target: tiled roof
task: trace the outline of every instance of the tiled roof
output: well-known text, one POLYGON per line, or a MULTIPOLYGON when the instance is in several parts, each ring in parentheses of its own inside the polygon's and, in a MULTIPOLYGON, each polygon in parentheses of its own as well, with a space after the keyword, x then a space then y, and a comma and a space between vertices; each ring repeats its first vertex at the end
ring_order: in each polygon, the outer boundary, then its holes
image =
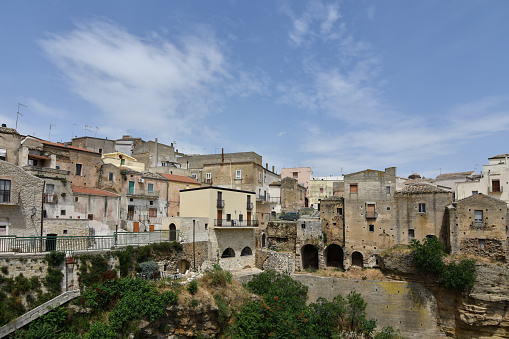
POLYGON ((499 154, 501 155, 497 155, 489 158, 489 159, 504 158, 508 157, 509 159, 509 154, 499 154))
POLYGON ((86 149, 77 147, 70 145, 65 146, 64 144, 59 143, 55 143, 48 141, 42 140, 38 140, 42 143, 46 145, 59 147, 64 148, 81 151, 87 152, 100 155, 100 153, 86 149))
POLYGON ((106 196, 119 197, 120 195, 115 193, 100 189, 95 188, 91 188, 72 186, 73 193, 92 195, 106 196))
POLYGON ((146 171, 144 171, 141 176, 143 177, 141 178, 147 178, 161 180, 166 180, 168 179, 158 173, 154 173, 146 171))
POLYGON ((415 183, 407 185, 401 190, 396 193, 407 194, 414 194, 435 193, 450 193, 450 192, 444 189, 438 188, 438 187, 428 183, 420 182, 422 183, 415 183))
POLYGON ((457 178, 461 178, 473 175, 476 173, 473 171, 467 171, 469 172, 465 172, 449 173, 441 174, 434 179, 437 180, 445 180, 457 178))
POLYGON ((167 179, 171 181, 183 182, 192 184, 196 184, 199 185, 200 183, 193 179, 188 177, 177 175, 161 173, 158 173, 167 179))
POLYGON ((0 127, 0 133, 14 134, 18 134, 19 136, 19 134, 16 129, 12 128, 4 127, 0 127))
POLYGON ((414 179, 409 179, 403 182, 404 185, 408 185, 422 183, 434 183, 435 181, 434 179, 428 178, 418 178, 414 179))

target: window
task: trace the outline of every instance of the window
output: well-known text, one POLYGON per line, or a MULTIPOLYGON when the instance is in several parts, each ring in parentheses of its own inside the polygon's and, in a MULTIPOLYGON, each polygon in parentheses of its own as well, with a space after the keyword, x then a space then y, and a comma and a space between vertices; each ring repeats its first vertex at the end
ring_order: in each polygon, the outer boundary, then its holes
POLYGON ((75 175, 80 176, 82 175, 82 164, 77 164, 79 163, 75 164, 75 175))
POLYGON ((426 213, 426 204, 424 203, 419 203, 418 207, 419 213, 426 213))
POLYGON ((152 183, 148 183, 147 187, 147 191, 151 193, 154 192, 154 184, 152 183))
POLYGON ((224 258, 235 257, 235 253, 233 249, 231 248, 227 248, 222 254, 221 258, 224 258))
POLYGON ((125 164, 125 159, 121 159, 121 164, 119 165, 124 166, 125 164))
POLYGON ((252 255, 252 252, 250 248, 248 247, 246 247, 242 250, 241 255, 242 256, 252 255))
POLYGON ((103 153, 103 149, 99 148, 99 153, 103 154, 101 153, 103 153))
POLYGON ((342 215, 343 211, 342 212, 342 208, 337 208, 337 213, 338 215, 342 215))
POLYGON ((484 249, 485 247, 485 239, 478 239, 478 248, 480 249, 484 249))
POLYGON ((472 195, 478 195, 478 191, 472 191, 472 195))
POLYGON ((324 189, 322 188, 321 189, 320 187, 319 192, 321 195, 324 191, 324 189))
POLYGON ((243 220, 243 214, 239 214, 239 222, 242 222, 243 220))
POLYGON ((11 180, 0 180, 0 202, 10 202, 11 180))
POLYGON ((474 218, 475 222, 483 222, 483 210, 475 210, 474 213, 474 218))
POLYGON ((197 179, 197 175, 198 174, 194 173, 192 174, 191 175, 192 179, 196 180, 197 179))
POLYGON ((65 216, 66 214, 66 210, 61 210, 60 214, 61 216, 65 216))
POLYGON ((63 230, 63 234, 65 235, 68 234, 68 230, 63 230))
POLYGON ((391 192, 391 187, 390 186, 386 186, 386 194, 390 194, 391 192))
POLYGON ((374 225, 369 225, 369 232, 374 232, 374 225))
POLYGON ((60 170, 60 166, 58 164, 57 166, 56 164, 55 169, 60 170))
POLYGON ((152 205, 150 206, 154 205, 154 201, 150 200, 152 201, 149 201, 149 205, 152 205))
POLYGON ((492 192, 501 192, 500 181, 498 180, 492 180, 492 192))
POLYGON ((1 160, 5 161, 6 159, 6 149, 1 148, 0 151, 0 160, 1 160))
POLYGON ((157 209, 155 208, 149 208, 149 217, 157 217, 157 209))
POLYGON ((262 174, 263 173, 259 172, 259 182, 262 182, 262 174))
POLYGON ((358 185, 355 183, 351 184, 350 185, 350 193, 358 193, 358 185))
POLYGON ((88 214, 88 220, 93 220, 93 216, 95 215, 91 214, 88 214))
POLYGON ((231 214, 227 214, 226 217, 226 221, 231 221, 231 214))
POLYGON ((78 202, 79 198, 78 197, 74 197, 74 202, 78 202))
POLYGON ((305 229, 306 225, 305 223, 302 223, 301 226, 302 229, 305 229))
POLYGON ((236 175, 235 179, 242 179, 242 174, 241 170, 236 170, 236 175))
POLYGON ((205 230, 209 229, 208 228, 208 223, 205 223, 205 230))
POLYGON ((212 182, 211 173, 206 173, 206 183, 211 184, 212 182))
POLYGON ((298 179, 298 172, 292 172, 292 175, 294 179, 298 179))
POLYGON ((414 238, 415 237, 415 233, 414 229, 409 229, 408 232, 408 234, 410 238, 414 238))
POLYGON ((108 173, 108 179, 109 181, 113 181, 113 173, 109 172, 111 173, 108 173))

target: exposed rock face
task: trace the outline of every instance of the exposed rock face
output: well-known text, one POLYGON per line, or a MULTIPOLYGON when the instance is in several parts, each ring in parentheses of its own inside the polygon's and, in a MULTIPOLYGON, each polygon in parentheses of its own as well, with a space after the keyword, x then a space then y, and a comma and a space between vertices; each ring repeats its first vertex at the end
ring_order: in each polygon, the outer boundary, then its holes
POLYGON ((420 275, 412 263, 412 257, 408 254, 390 254, 383 257, 383 269, 386 274, 403 280, 419 282, 425 285, 433 294, 436 298, 439 310, 439 328, 449 336, 460 338, 509 338, 509 267, 504 264, 497 264, 478 261, 476 265, 477 279, 472 289, 461 294, 445 290, 438 282, 420 275))

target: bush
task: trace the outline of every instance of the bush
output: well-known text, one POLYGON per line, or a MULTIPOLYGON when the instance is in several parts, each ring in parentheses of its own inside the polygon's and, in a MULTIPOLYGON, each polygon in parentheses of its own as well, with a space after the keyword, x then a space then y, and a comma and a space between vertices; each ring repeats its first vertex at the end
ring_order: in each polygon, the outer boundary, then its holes
POLYGON ((88 339, 118 339, 119 335, 109 326, 106 323, 102 322, 96 322, 91 325, 88 333, 86 333, 85 338, 88 339))
POLYGON ((198 282, 196 280, 192 280, 189 284, 187 288, 189 293, 192 295, 196 294, 196 293, 198 289, 198 282))
POLYGON ((414 239, 411 244, 412 254, 415 265, 425 273, 437 276, 440 276, 444 270, 445 266, 442 260, 443 257, 446 256, 445 250, 445 246, 440 242, 436 236, 432 236, 434 237, 424 238, 422 245, 420 241, 414 239))
POLYGON ((44 285, 48 290, 50 293, 55 294, 60 294, 62 290, 61 287, 61 283, 64 276, 62 272, 58 269, 53 269, 55 268, 48 267, 46 276, 44 279, 44 285))
POLYGON ((228 284, 230 284, 232 280, 232 274, 229 272, 222 269, 220 265, 214 264, 212 269, 205 272, 205 277, 210 280, 211 285, 216 286, 220 286, 228 284))
POLYGON ((382 328, 382 331, 377 333, 374 337, 374 339, 395 339, 402 338, 399 330, 395 331, 392 326, 390 326, 382 328))
POLYGON ((224 297, 224 296, 218 293, 215 293, 213 297, 216 305, 218 309, 218 321, 221 325, 227 322, 231 316, 232 312, 227 301, 224 297))
POLYGON ((81 284, 85 286, 90 286, 95 283, 100 282, 104 279, 100 279, 106 271, 107 272, 110 268, 108 262, 102 255, 98 254, 96 255, 85 255, 80 257, 80 262, 79 273, 80 277, 79 279, 81 284), (90 266, 89 266, 88 262, 90 262, 90 266))
POLYGON ((351 291, 346 298, 348 302, 347 307, 347 318, 350 324, 350 329, 353 330, 360 327, 362 323, 366 322, 366 314, 365 310, 367 306, 367 304, 362 297, 361 294, 354 291, 351 291))
POLYGON ((66 255, 65 252, 53 251, 50 252, 50 253, 45 256, 46 261, 48 262, 49 266, 53 267, 57 267, 62 264, 65 259, 66 255))
POLYGON ((149 278, 150 279, 154 279, 157 275, 159 271, 159 267, 158 264, 154 261, 147 261, 139 264, 139 266, 141 270, 141 274, 145 277, 149 278))
POLYGON ((461 260, 459 264, 453 263, 449 264, 442 274, 441 279, 447 289, 454 290, 462 291, 470 287, 475 283, 476 277, 475 260, 461 260))
POLYGON ((8 267, 6 266, 2 266, 0 269, 0 270, 4 275, 8 275, 8 267))

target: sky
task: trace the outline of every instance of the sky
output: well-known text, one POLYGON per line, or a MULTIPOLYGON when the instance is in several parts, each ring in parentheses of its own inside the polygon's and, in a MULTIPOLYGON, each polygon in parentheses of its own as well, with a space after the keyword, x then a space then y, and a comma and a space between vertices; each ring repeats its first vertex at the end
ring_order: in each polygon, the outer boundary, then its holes
POLYGON ((480 172, 491 156, 508 153, 509 109, 509 0, 410 1, 405 0, 311 1, 231 1, 109 0, 0 1, 0 122, 18 128, 18 132, 56 142, 70 141, 73 136, 92 136, 117 140, 126 134, 173 145, 181 152, 198 154, 255 151, 278 172, 284 167, 311 167, 315 176, 340 175, 368 169, 397 168, 397 175, 404 177, 416 172, 426 177, 435 177, 441 173, 472 171, 480 172))

